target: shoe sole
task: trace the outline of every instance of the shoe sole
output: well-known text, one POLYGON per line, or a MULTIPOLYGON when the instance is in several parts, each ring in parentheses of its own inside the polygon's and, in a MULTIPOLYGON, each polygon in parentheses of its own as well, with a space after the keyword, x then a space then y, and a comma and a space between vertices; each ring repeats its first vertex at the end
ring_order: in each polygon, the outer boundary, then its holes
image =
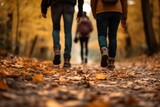
POLYGON ((59 65, 61 63, 60 59, 60 55, 55 55, 53 62, 54 65, 59 65))
POLYGON ((115 66, 108 66, 108 69, 112 71, 115 69, 115 66))
POLYGON ((71 64, 64 64, 63 68, 71 68, 71 64))
POLYGON ((108 56, 107 55, 103 55, 101 61, 101 67, 107 67, 108 63, 107 65, 108 56))

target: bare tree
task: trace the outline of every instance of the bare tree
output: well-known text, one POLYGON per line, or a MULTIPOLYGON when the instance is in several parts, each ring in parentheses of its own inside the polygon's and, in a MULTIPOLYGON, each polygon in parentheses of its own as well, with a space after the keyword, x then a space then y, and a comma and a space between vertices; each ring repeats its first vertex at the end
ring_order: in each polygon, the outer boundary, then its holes
POLYGON ((151 55, 158 51, 158 45, 155 37, 155 33, 153 29, 152 20, 152 10, 150 5, 149 0, 141 0, 142 7, 142 11, 143 17, 144 26, 146 41, 148 48, 148 53, 146 54, 151 55))

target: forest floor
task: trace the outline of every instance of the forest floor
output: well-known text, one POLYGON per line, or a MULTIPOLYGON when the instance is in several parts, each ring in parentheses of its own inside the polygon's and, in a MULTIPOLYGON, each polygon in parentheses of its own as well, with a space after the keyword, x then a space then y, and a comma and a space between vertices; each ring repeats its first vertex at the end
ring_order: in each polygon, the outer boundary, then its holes
POLYGON ((98 64, 92 65, 85 65, 75 64, 69 69, 63 69, 60 67, 54 67, 51 61, 42 61, 35 59, 20 57, 15 56, 2 51, 0 54, 0 107, 160 107, 160 53, 154 55, 150 57, 143 55, 135 58, 122 61, 116 62, 116 70, 112 71, 102 68, 98 64))

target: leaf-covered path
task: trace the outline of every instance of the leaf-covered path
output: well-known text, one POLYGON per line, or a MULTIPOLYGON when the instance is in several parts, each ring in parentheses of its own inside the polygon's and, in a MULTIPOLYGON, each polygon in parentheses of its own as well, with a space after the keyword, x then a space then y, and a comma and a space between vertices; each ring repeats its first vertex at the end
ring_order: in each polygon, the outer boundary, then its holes
POLYGON ((153 57, 141 56, 136 58, 123 61, 116 62, 116 70, 112 71, 102 68, 98 65, 74 65, 69 69, 57 68, 53 66, 51 61, 41 61, 33 59, 18 57, 8 54, 4 52, 1 52, 0 61, 0 107, 129 107, 160 107, 160 53, 152 56, 153 57))

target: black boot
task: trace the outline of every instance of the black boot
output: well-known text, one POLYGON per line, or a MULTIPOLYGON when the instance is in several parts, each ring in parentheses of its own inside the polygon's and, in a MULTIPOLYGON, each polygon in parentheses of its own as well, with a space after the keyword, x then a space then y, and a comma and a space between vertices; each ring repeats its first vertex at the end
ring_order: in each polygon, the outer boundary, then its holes
POLYGON ((114 70, 115 69, 115 65, 114 64, 115 60, 114 59, 110 59, 109 57, 108 62, 108 69, 110 70, 114 70))
POLYGON ((59 65, 61 63, 60 56, 60 48, 54 48, 54 55, 53 64, 55 65, 59 65))
POLYGON ((64 59, 64 63, 63 68, 70 68, 71 66, 70 61, 70 57, 65 57, 64 59))
POLYGON ((84 61, 85 61, 85 63, 86 65, 88 61, 86 57, 84 61))

